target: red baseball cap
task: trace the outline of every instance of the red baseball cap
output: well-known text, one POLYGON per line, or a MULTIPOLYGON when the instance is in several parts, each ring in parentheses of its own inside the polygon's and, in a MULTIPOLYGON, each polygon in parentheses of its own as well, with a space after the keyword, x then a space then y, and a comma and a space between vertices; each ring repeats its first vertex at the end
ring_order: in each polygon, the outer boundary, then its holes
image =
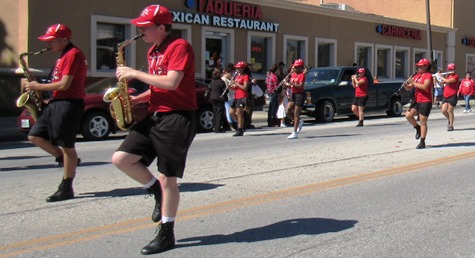
POLYGON ((150 5, 144 9, 139 17, 132 20, 130 21, 135 25, 141 27, 149 26, 155 24, 163 24, 165 25, 172 24, 173 20, 172 14, 166 7, 159 5, 150 5))
POLYGON ((302 59, 298 59, 294 61, 293 66, 296 67, 303 67, 304 65, 304 61, 302 59))
POLYGON ((418 63, 416 65, 417 67, 424 66, 428 66, 430 65, 430 61, 428 59, 424 58, 423 58, 421 59, 420 59, 418 63))
POLYGON ((70 39, 72 34, 71 30, 66 26, 62 24, 57 24, 50 26, 47 30, 45 34, 37 38, 43 41, 49 41, 53 40, 57 38, 65 38, 70 39))
POLYGON ((246 68, 247 66, 247 64, 245 62, 241 61, 239 62, 233 67, 238 68, 246 68))
POLYGON ((357 71, 358 74, 363 73, 361 74, 365 74, 366 71, 365 68, 359 68, 357 71))

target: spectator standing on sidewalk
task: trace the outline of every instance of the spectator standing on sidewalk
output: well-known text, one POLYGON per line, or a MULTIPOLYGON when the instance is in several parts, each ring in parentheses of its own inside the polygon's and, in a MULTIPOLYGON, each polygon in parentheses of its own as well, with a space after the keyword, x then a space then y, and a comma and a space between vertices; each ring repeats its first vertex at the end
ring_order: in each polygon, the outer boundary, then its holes
POLYGON ((475 94, 475 83, 471 77, 471 76, 470 72, 466 72, 465 77, 460 84, 460 86, 458 92, 458 96, 463 95, 465 100, 465 108, 463 112, 464 113, 469 113, 471 112, 471 108, 470 103, 471 96, 475 94))
MULTIPOLYGON (((433 77, 434 91, 434 97, 433 104, 437 106, 438 107, 440 106, 440 102, 442 99, 443 93, 443 89, 444 85, 442 81, 441 81, 435 76, 433 77)), ((437 70, 440 72, 444 69, 441 68, 437 70)))
POLYGON ((455 64, 451 63, 447 65, 447 70, 454 72, 446 76, 445 78, 440 75, 440 71, 436 76, 444 85, 444 90, 441 109, 442 113, 447 119, 448 123, 447 127, 447 131, 454 131, 454 110, 456 106, 458 100, 457 95, 459 83, 459 76, 455 72, 455 64))
POLYGON ((234 78, 237 74, 236 70, 235 72, 234 64, 230 63, 224 68, 223 73, 221 79, 225 82, 226 86, 225 95, 227 96, 225 104, 225 113, 229 128, 235 130, 237 129, 237 121, 234 120, 231 115, 230 108, 230 104, 233 100, 235 97, 235 90, 230 90, 230 86, 231 80, 234 80, 234 78))
POLYGON ((220 69, 215 68, 212 73, 212 80, 209 85, 211 90, 210 99, 213 107, 214 133, 220 133, 225 132, 225 128, 224 124, 225 118, 225 108, 224 104, 226 100, 226 94, 222 94, 225 92, 226 86, 225 82, 221 78, 222 73, 220 69))
POLYGON ((273 127, 279 125, 279 120, 276 115, 277 115, 277 111, 279 104, 279 94, 276 90, 279 83, 276 74, 275 74, 277 70, 277 65, 276 67, 275 65, 271 67, 267 73, 266 82, 265 80, 267 93, 269 97, 269 105, 268 110, 267 123, 268 127, 273 127))

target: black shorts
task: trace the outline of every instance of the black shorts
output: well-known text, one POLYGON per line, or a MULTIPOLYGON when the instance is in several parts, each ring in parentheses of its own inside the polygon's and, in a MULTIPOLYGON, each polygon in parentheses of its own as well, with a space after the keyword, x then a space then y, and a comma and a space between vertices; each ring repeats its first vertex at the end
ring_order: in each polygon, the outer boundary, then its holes
POLYGON ((297 106, 302 107, 304 103, 305 99, 304 97, 304 93, 302 92, 298 92, 300 93, 292 93, 290 98, 289 101, 290 102, 294 102, 294 105, 297 106))
POLYGON ((457 95, 456 93, 455 95, 453 95, 447 98, 443 97, 442 101, 442 105, 444 103, 448 103, 452 106, 455 107, 457 103, 458 100, 457 95))
POLYGON ((363 96, 365 97, 354 97, 352 105, 360 106, 361 107, 365 107, 366 104, 368 99, 368 96, 363 96))
POLYGON ((30 136, 40 137, 49 141, 54 145, 69 148, 74 148, 76 140, 76 136, 79 130, 81 118, 84 112, 84 99, 55 99, 49 102, 42 115, 38 119, 29 133, 30 136))
POLYGON ((235 98, 231 101, 230 106, 232 108, 245 108, 247 103, 247 98, 235 98))
POLYGON ((424 116, 428 117, 431 111, 432 107, 432 102, 428 102, 418 103, 416 102, 412 108, 416 109, 419 113, 420 114, 424 116))
POLYGON ((141 162, 148 167, 157 157, 157 163, 158 171, 168 177, 183 177, 188 150, 196 134, 196 120, 194 111, 171 111, 173 112, 152 114, 148 116, 133 127, 126 138, 117 150, 138 155, 142 157, 141 162))

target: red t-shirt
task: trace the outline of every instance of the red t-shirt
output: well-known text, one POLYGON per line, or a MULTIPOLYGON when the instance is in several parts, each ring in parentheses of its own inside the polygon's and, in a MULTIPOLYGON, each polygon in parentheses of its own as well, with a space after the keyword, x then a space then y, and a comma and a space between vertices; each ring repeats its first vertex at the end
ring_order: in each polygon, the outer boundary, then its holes
POLYGON ((432 91, 433 85, 432 74, 428 72, 423 73, 423 74, 419 73, 413 76, 415 82, 418 83, 423 84, 425 80, 429 80, 430 84, 428 88, 424 90, 417 88, 415 90, 415 100, 417 103, 421 103, 432 102, 432 91))
POLYGON ((451 74, 447 76, 447 79, 455 78, 455 82, 450 84, 446 84, 444 87, 444 91, 443 94, 444 98, 448 98, 457 94, 459 82, 459 76, 456 74, 451 74))
POLYGON ((53 91, 53 97, 56 99, 83 99, 85 96, 85 88, 87 69, 87 62, 85 56, 82 51, 73 45, 70 45, 62 54, 56 62, 52 75, 52 82, 56 82, 60 81, 64 75, 68 75, 74 77, 68 89, 66 90, 57 90, 53 91))
MULTIPOLYGON (((292 73, 290 80, 290 82, 294 84, 298 84, 302 83, 302 86, 305 82, 305 77, 306 79, 305 73, 294 73, 296 72, 292 73)), ((296 87, 292 87, 292 93, 297 93, 304 92, 304 87, 296 87)))
MULTIPOLYGON (((244 82, 248 82, 250 81, 249 76, 245 74, 241 75, 236 76, 235 81, 237 83, 243 85, 246 83, 244 82)), ((247 98, 248 96, 248 91, 243 90, 240 88, 236 88, 235 96, 236 100, 238 98, 247 98)), ((251 87, 250 83, 248 85, 248 87, 251 87)))
POLYGON ((356 85, 358 86, 355 88, 355 97, 363 97, 367 96, 367 92, 368 82, 367 78, 364 76, 361 77, 357 80, 364 80, 364 83, 360 85, 356 85))
POLYGON ((471 79, 465 79, 467 78, 463 79, 461 83, 460 82, 460 87, 458 92, 464 95, 473 95, 475 90, 475 82, 471 79))
POLYGON ((197 110, 195 78, 195 61, 194 52, 190 44, 183 39, 174 37, 169 37, 159 46, 154 45, 149 49, 148 56, 149 73, 155 75, 166 75, 168 71, 183 71, 184 75, 178 87, 174 90, 168 90, 150 86, 151 92, 149 110, 151 112, 167 112, 179 110, 197 110))

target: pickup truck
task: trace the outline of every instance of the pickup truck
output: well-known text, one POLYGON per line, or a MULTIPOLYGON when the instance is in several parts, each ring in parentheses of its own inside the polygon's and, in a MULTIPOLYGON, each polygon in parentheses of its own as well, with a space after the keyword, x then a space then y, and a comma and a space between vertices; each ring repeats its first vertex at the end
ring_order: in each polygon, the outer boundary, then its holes
MULTIPOLYGON (((305 91, 306 100, 302 110, 302 114, 310 116, 321 122, 330 122, 334 119, 336 115, 353 115, 351 108, 354 97, 354 89, 351 82, 351 76, 355 74, 358 67, 350 66, 341 66, 337 67, 326 67, 309 69, 306 74, 305 91)), ((409 92, 405 90, 400 90, 403 81, 392 81, 373 83, 373 77, 367 68, 366 76, 369 80, 368 91, 368 100, 365 109, 365 113, 382 112, 386 112, 388 116, 401 116, 403 110, 403 106, 409 102, 410 98, 409 92)))

